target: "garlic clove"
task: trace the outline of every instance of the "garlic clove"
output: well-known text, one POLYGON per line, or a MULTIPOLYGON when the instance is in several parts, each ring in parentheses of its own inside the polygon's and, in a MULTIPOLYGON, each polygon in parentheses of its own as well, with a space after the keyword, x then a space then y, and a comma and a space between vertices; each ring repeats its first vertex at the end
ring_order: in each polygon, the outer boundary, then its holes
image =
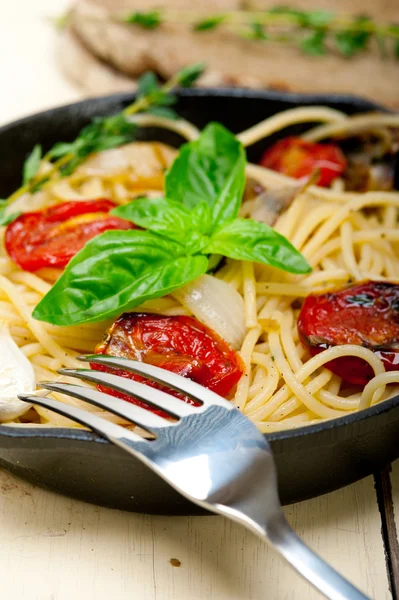
POLYGON ((228 283, 209 274, 203 274, 194 281, 173 292, 173 296, 192 312, 196 318, 214 331, 235 349, 241 348, 246 332, 244 303, 240 294, 228 283))
POLYGON ((18 394, 30 392, 34 392, 36 385, 35 373, 30 362, 21 351, 11 336, 7 321, 0 320, 0 422, 4 422, 12 420, 20 416, 28 410, 32 405, 18 399, 18 394))

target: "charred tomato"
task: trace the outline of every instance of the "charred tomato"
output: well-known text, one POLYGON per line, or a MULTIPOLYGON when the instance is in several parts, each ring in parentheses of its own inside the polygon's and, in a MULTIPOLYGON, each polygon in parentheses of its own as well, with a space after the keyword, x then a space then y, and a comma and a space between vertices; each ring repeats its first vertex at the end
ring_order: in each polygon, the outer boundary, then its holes
MULTIPOLYGON (((96 353, 105 354, 133 359, 157 366, 191 379, 226 398, 244 373, 244 367, 238 354, 222 339, 214 332, 193 317, 183 316, 164 316, 153 314, 126 313, 116 320, 106 333, 105 339, 95 349, 96 353)), ((144 381, 149 385, 162 389, 160 385, 150 382, 134 374, 93 364, 93 368, 110 372, 138 381, 144 381)), ((142 402, 115 391, 100 387, 109 393, 141 406, 142 402)), ((171 392, 189 403, 194 404, 193 399, 171 392)), ((163 413, 154 409, 159 415, 163 413)))
POLYGON ((317 185, 326 187, 330 185, 332 181, 343 173, 346 167, 346 160, 344 155, 340 148, 335 144, 331 143, 321 144, 308 142, 298 137, 288 137, 278 141, 264 152, 260 162, 261 166, 274 170, 298 179, 311 175, 314 171, 318 170, 320 174, 317 185))
MULTIPOLYGON (((306 298, 298 317, 298 330, 301 341, 310 351, 314 355, 329 347, 345 344, 353 344, 362 346, 375 352, 383 362, 386 370, 399 370, 399 285, 387 282, 368 281, 335 292, 318 295, 311 295, 306 298)), ((326 364, 329 369, 351 384, 365 385, 373 376, 373 369, 363 360, 356 357, 343 357, 326 364)))
POLYGON ((78 251, 92 238, 108 230, 133 228, 134 224, 108 213, 117 205, 107 199, 67 202, 50 207, 40 211, 24 213, 6 227, 5 244, 8 253, 14 261, 23 269, 27 271, 35 271, 44 267, 63 268, 78 251))

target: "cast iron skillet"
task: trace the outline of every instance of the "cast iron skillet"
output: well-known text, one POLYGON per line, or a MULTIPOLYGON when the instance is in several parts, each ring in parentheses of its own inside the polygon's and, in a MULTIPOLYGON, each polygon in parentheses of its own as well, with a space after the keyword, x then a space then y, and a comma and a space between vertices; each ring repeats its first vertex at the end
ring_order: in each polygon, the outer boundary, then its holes
MULTIPOLYGON (((82 500, 114 508, 151 513, 176 514, 196 514, 198 510, 138 461, 96 435, 88 432, 69 429, 19 429, 0 425, 0 465, 35 483, 82 500)), ((399 396, 367 410, 319 425, 268 435, 278 467, 280 494, 283 503, 293 503, 337 489, 372 473, 399 456, 399 396)), ((186 90, 179 94, 178 112, 201 128, 211 120, 219 121, 232 130, 238 132, 277 112, 297 106, 326 105, 351 114, 381 108, 363 99, 345 96, 310 96, 239 90, 186 90)), ((52 110, 29 117, 0 129, 0 197, 5 197, 19 185, 23 160, 35 143, 42 143, 45 150, 57 141, 71 140, 92 116, 116 113, 132 100, 132 95, 124 94, 86 101, 52 110)), ((142 135, 147 139, 159 139, 176 145, 182 142, 175 134, 145 129, 142 135)), ((265 146, 265 141, 249 148, 249 159, 255 161, 265 146)), ((299 133, 302 128, 291 128, 290 133, 299 133)))

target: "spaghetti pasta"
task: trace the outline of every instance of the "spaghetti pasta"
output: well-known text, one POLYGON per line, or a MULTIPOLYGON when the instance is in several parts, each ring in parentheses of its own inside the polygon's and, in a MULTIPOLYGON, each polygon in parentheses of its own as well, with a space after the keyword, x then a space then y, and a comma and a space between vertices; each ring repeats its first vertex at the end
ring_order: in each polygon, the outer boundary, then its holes
MULTIPOLYGON (((236 289, 243 297, 247 332, 240 351, 246 370, 238 384, 233 402, 265 432, 297 427, 342 416, 388 398, 399 388, 399 371, 386 373, 382 361, 370 350, 352 344, 330 348, 313 357, 300 344, 297 331, 298 303, 311 292, 324 292, 346 284, 366 279, 399 282, 399 231, 397 224, 399 193, 374 191, 360 194, 344 191, 344 180, 337 180, 330 190, 312 185, 298 194, 287 211, 278 217, 275 229, 287 237, 305 256, 314 270, 309 275, 293 275, 264 265, 228 259, 215 275, 236 289), (363 388, 346 388, 340 378, 325 367, 330 361, 343 356, 360 357, 372 367, 375 377, 363 388)), ((78 354, 93 351, 109 323, 97 323, 71 327, 57 327, 36 321, 31 315, 33 308, 46 293, 60 274, 59 270, 46 268, 35 274, 25 272, 15 265, 4 248, 3 228, 0 255, 0 318, 9 321, 13 338, 33 364, 37 379, 57 379, 56 369, 64 366, 76 367, 78 354)), ((73 174, 61 180, 50 181, 43 190, 32 196, 26 194, 15 202, 17 210, 36 210, 64 200, 81 200, 96 197, 110 198, 119 204, 143 192, 150 194, 163 189, 160 174, 173 158, 174 152, 163 147, 161 160, 158 147, 151 168, 138 163, 137 152, 123 157, 123 149, 103 152, 100 160, 90 158, 73 174)), ((290 125, 301 123, 320 123, 303 136, 306 140, 317 141, 328 137, 372 129, 379 126, 399 127, 399 117, 395 115, 367 115, 348 117, 341 112, 323 107, 310 107, 290 110, 274 116, 238 135, 245 147, 290 125)), ((297 184, 291 177, 251 164, 247 168, 247 176, 254 179, 267 189, 297 184)), ((190 310, 179 302, 176 295, 150 301, 134 310, 169 315, 191 315, 190 310)), ((23 426, 33 424, 45 426, 78 426, 69 420, 37 407, 12 424, 23 426)), ((136 120, 141 126, 166 127, 191 141, 198 136, 198 129, 184 121, 171 122, 147 115, 136 120)), ((79 405, 81 401, 57 395, 62 401, 79 405)), ((123 425, 123 420, 107 413, 106 417, 123 425)))

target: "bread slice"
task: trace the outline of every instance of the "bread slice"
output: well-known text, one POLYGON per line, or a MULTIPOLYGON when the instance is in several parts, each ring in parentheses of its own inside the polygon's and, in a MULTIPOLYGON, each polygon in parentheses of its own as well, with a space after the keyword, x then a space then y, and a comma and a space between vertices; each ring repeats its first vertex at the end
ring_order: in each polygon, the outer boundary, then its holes
POLYGON ((134 91, 137 86, 136 81, 116 69, 99 58, 88 49, 70 27, 68 27, 60 33, 58 41, 57 54, 58 62, 65 75, 77 85, 85 96, 96 96, 128 91, 134 91))
MULTIPOLYGON (((399 61, 391 54, 383 59, 376 44, 370 44, 370 49, 347 60, 332 49, 326 56, 305 56, 299 49, 287 44, 255 42, 239 38, 230 32, 218 30, 199 33, 191 31, 187 25, 167 23, 154 30, 146 30, 139 27, 112 22, 109 18, 109 12, 125 14, 132 11, 159 8, 161 2, 156 0, 79 0, 71 12, 71 28, 86 47, 99 59, 133 79, 147 70, 154 70, 166 79, 186 64, 205 61, 209 69, 208 80, 225 85, 230 83, 254 87, 268 87, 300 92, 339 93, 360 95, 389 106, 399 108, 399 61)), ((398 20, 397 0, 350 0, 317 0, 292 0, 289 6, 297 4, 303 8, 325 8, 345 13, 383 15, 385 21, 398 20)), ((238 0, 201 0, 199 11, 209 14, 222 10, 242 8, 243 3, 238 0)), ((173 8, 187 9, 187 0, 164 0, 163 4, 173 8)), ((252 4, 265 8, 276 4, 273 0, 253 0, 252 4)))

